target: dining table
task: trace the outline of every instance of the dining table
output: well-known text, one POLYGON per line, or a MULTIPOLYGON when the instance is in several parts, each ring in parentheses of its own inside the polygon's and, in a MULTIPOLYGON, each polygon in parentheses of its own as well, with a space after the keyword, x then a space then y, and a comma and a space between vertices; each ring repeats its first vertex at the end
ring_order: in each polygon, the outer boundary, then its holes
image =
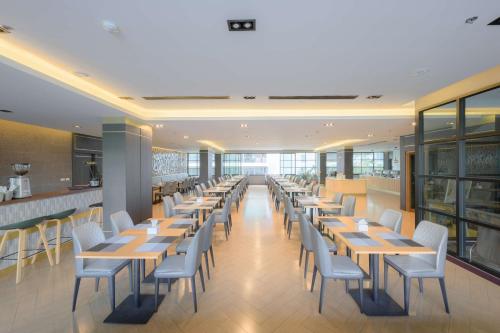
MULTIPOLYGON (((437 254, 435 250, 420 244, 407 237, 395 232, 372 219, 359 216, 352 217, 348 216, 318 216, 317 219, 321 229, 325 230, 327 235, 332 234, 334 240, 339 244, 344 244, 348 250, 347 255, 357 254, 369 256, 369 271, 368 275, 371 280, 371 289, 364 289, 365 294, 363 310, 366 315, 373 316, 402 316, 407 315, 402 307, 388 294, 386 290, 379 289, 379 259, 381 255, 437 254), (359 226, 361 221, 367 222, 368 228, 367 232, 359 226)), ((359 290, 353 290, 348 291, 360 307, 359 290)))
POLYGON ((205 222, 206 216, 206 211, 211 211, 216 208, 219 204, 222 198, 214 196, 204 196, 202 197, 191 197, 181 203, 174 206, 174 210, 195 210, 198 214, 198 218, 195 229, 198 230, 199 226, 205 222))
POLYGON ((105 323, 138 324, 143 324, 147 323, 155 311, 154 300, 154 295, 141 294, 141 285, 140 262, 144 260, 150 260, 161 261, 166 256, 167 250, 181 238, 185 237, 186 233, 196 224, 197 219, 173 218, 157 219, 157 226, 155 232, 151 233, 153 226, 152 218, 139 223, 115 236, 108 238, 103 242, 81 252, 75 258, 88 259, 113 260, 131 260, 133 269, 133 294, 124 299, 104 321, 105 323))
POLYGON ((318 209, 318 215, 320 215, 322 209, 329 210, 341 209, 342 205, 337 203, 331 200, 331 198, 324 197, 308 196, 300 196, 296 198, 298 205, 306 209, 310 209, 310 215, 311 221, 314 221, 314 209, 318 209))
POLYGON ((202 191, 205 194, 211 195, 209 194, 214 194, 218 196, 223 196, 221 197, 225 200, 227 193, 231 192, 232 188, 232 186, 215 186, 202 191))

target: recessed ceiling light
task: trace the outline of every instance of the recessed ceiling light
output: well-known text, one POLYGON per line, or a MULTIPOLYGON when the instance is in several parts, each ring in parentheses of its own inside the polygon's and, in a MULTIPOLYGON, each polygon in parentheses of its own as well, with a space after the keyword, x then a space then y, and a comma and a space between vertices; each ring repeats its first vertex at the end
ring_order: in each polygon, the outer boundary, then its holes
POLYGON ((108 20, 103 20, 101 23, 103 29, 108 32, 114 34, 116 34, 120 32, 120 30, 117 24, 112 21, 108 20))
POLYGON ((416 122, 415 121, 411 123, 412 126, 416 126, 416 122))
POLYGON ((246 137, 247 139, 251 137, 249 135, 245 135, 245 139, 246 137))
POLYGON ((246 19, 242 20, 227 20, 228 27, 229 31, 255 31, 256 27, 256 20, 254 19, 246 19))
POLYGON ((453 126, 455 123, 451 121, 445 123, 448 125, 453 126))
POLYGON ((256 142, 256 145, 259 145, 259 142, 256 142))
POLYGON ((329 123, 324 123, 324 126, 327 127, 333 127, 334 124, 331 122, 327 122, 329 123))
POLYGON ((11 33, 13 29, 12 27, 5 25, 0 25, 0 33, 11 33))
POLYGON ((382 97, 382 95, 371 95, 366 97, 368 99, 378 99, 382 97))
POLYGON ((430 72, 431 71, 427 68, 420 68, 418 69, 417 69, 413 72, 412 76, 421 76, 426 74, 430 72))
POLYGON ((1 110, 0 111, 0 112, 5 113, 13 113, 13 111, 4 109, 3 109, 1 110))
POLYGON ((373 137, 374 135, 375 134, 370 134, 372 133, 368 134, 368 137, 373 137))
POLYGON ((125 100, 134 100, 134 98, 129 96, 121 96, 118 98, 125 100))
POLYGON ((488 24, 489 25, 493 26, 494 25, 500 25, 500 17, 497 18, 488 24))
POLYGON ((88 73, 77 71, 76 70, 73 74, 78 77, 89 77, 90 75, 88 73))
POLYGON ((189 139, 189 136, 188 135, 184 135, 183 138, 185 139, 189 139))
POLYGON ((245 123, 243 123, 239 125, 241 126, 239 127, 243 128, 247 128, 249 126, 245 123))
POLYGON ((80 127, 80 125, 75 125, 72 127, 79 129, 80 127))
POLYGON ((162 124, 155 124, 155 128, 160 129, 158 128, 162 128, 165 126, 162 124))
POLYGON ((465 21, 466 24, 473 24, 478 18, 478 16, 474 16, 467 18, 465 21))
POLYGON ((256 98, 255 96, 244 96, 243 98, 247 100, 252 100, 256 98))

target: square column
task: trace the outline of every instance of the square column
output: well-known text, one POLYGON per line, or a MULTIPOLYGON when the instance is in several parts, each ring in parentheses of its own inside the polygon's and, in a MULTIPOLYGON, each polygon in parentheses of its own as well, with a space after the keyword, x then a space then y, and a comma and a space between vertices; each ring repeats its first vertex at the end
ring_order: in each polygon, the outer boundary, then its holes
POLYGON ((353 179, 353 148, 343 148, 345 149, 338 150, 337 153, 337 169, 338 173, 342 173, 344 174, 346 179, 353 179))

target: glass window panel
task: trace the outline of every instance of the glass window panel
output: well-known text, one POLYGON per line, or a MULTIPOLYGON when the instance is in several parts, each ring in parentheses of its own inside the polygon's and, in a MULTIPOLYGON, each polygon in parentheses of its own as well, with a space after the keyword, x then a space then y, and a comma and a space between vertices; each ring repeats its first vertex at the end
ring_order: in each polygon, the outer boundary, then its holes
POLYGON ((429 175, 456 175, 456 159, 457 155, 456 150, 456 143, 447 143, 445 144, 430 144, 424 145, 424 174, 429 175))
POLYGON ((423 198, 423 207, 444 212, 451 215, 454 215, 456 210, 455 204, 456 200, 456 181, 453 179, 449 179, 425 177, 424 181, 423 198))
POLYGON ((356 174, 360 174, 361 172, 361 168, 355 167, 353 169, 353 173, 356 174))
POLYGON ((456 137, 456 105, 455 101, 450 103, 430 109, 423 112, 423 139, 426 141, 435 139, 450 138, 456 137))
POLYGON ((465 217, 472 220, 500 227, 500 182, 477 181, 463 180, 464 192, 464 199, 465 217))
POLYGON ((444 215, 433 212, 425 211, 423 213, 423 219, 428 221, 442 225, 448 227, 448 252, 457 254, 457 230, 456 226, 455 219, 449 217, 444 215))
POLYGON ((356 161, 361 160, 361 153, 353 153, 353 160, 356 161))
POLYGON ((465 172, 467 176, 475 176, 490 177, 500 179, 500 137, 491 137, 468 140, 465 142, 466 160, 465 172))
POLYGON ((469 97, 465 99, 465 130, 466 134, 493 131, 500 131, 500 87, 495 89, 481 93, 477 95, 469 97))
POLYGON ((478 225, 471 223, 462 222, 465 226, 466 233, 464 257, 470 262, 484 266, 500 274, 500 230, 498 230, 498 224, 496 229, 478 225))

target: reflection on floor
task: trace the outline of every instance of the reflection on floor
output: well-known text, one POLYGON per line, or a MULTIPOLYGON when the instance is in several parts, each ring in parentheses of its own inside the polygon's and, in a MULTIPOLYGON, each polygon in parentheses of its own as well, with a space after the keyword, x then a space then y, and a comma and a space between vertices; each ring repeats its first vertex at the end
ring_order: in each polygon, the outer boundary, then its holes
MULTIPOLYGON (((216 267, 204 293, 199 290, 199 313, 193 313, 189 287, 185 282, 176 283, 169 294, 163 285, 160 290, 168 295, 147 326, 106 325, 101 322, 110 313, 105 281, 95 294, 93 280, 83 281, 74 317, 70 309, 73 281, 73 260, 70 250, 65 251, 60 265, 50 268, 46 261, 40 260, 33 266, 28 266, 22 284, 15 285, 15 274, 5 274, 0 277, 0 332, 149 332, 387 332, 497 332, 500 325, 500 288, 448 262, 445 270, 451 310, 451 316, 445 313, 437 281, 426 281, 424 295, 419 294, 416 282, 412 285, 411 317, 367 317, 361 314, 351 297, 345 293, 343 282, 328 282, 323 315, 318 314, 318 288, 313 294, 308 291, 311 274, 304 280, 298 262, 299 253, 298 230, 294 228, 291 241, 287 239, 282 224, 282 215, 273 210, 265 187, 251 187, 238 214, 233 208, 234 227, 229 241, 225 241, 222 227, 215 234, 215 251, 216 267)), ((384 207, 398 208, 399 197, 371 191, 365 200, 365 207, 359 200, 358 213, 377 217, 384 207)), ((391 271, 389 292, 398 302, 402 302, 402 280, 391 271)), ((117 304, 128 294, 128 277, 124 272, 117 277, 117 304)), ((404 230, 407 235, 413 231, 413 216, 406 213, 404 230)), ((161 206, 154 206, 155 215, 161 214, 161 206)), ((144 285, 143 290, 153 292, 152 286, 144 285)), ((362 258, 362 265, 366 265, 366 258, 362 258)))

